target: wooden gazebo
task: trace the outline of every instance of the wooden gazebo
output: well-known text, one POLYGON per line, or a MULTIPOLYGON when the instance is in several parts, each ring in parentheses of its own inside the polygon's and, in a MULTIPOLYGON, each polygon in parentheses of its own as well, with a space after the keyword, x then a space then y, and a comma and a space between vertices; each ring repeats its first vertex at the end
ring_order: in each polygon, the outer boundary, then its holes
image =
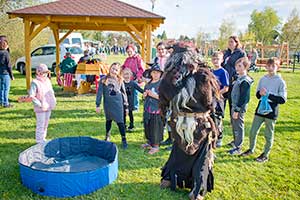
MULTIPOLYGON (((30 86, 31 80, 31 62, 30 58, 31 42, 44 28, 49 27, 52 29, 54 35, 56 46, 56 64, 58 65, 60 61, 59 44, 71 33, 75 30, 88 30, 111 31, 125 31, 130 34, 137 43, 141 45, 141 56, 146 61, 150 61, 151 57, 151 33, 163 23, 165 18, 161 16, 122 2, 115 0, 61 0, 53 2, 8 12, 9 18, 23 18, 25 34, 25 46, 26 68, 26 80, 27 90, 30 86), (59 30, 69 30, 62 38, 59 38, 59 30)), ((59 70, 58 66, 55 70, 59 70)))

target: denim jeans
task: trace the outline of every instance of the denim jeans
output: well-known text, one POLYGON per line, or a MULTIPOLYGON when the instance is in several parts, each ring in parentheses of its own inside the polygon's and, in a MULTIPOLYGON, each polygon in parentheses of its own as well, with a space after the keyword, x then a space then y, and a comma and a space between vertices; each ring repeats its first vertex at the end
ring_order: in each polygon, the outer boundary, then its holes
POLYGON ((3 106, 7 106, 9 105, 8 98, 10 87, 10 79, 9 75, 3 74, 5 75, 1 74, 0 77, 0 104, 3 106))

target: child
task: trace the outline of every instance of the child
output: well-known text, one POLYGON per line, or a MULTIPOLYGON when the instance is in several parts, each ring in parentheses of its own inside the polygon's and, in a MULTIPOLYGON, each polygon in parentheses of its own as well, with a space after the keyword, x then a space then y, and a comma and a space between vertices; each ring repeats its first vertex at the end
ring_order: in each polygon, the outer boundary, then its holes
POLYGON ((152 79, 145 85, 143 97, 145 98, 144 107, 144 126, 145 136, 147 143, 142 145, 143 148, 150 148, 148 154, 156 154, 159 150, 159 145, 162 140, 163 136, 163 123, 162 119, 160 115, 159 103, 159 99, 158 88, 160 83, 160 79, 163 72, 160 67, 157 63, 153 63, 150 69, 147 69, 143 74, 144 78, 152 79))
POLYGON ((227 92, 229 88, 229 75, 227 71, 223 68, 222 69, 221 64, 223 61, 223 54, 221 51, 217 51, 213 53, 212 58, 212 62, 214 66, 213 74, 215 75, 218 80, 220 87, 220 95, 222 98, 217 102, 215 114, 214 118, 215 120, 216 126, 218 127, 219 133, 217 142, 216 146, 221 148, 223 135, 222 133, 223 131, 223 124, 222 120, 224 117, 224 101, 223 94, 227 92))
POLYGON ((243 142, 244 134, 244 116, 246 112, 247 108, 247 105, 250 99, 250 87, 253 82, 253 79, 247 75, 247 72, 250 65, 249 61, 247 57, 242 57, 237 60, 235 64, 235 68, 238 75, 238 76, 237 80, 233 82, 233 86, 231 94, 232 103, 231 118, 231 122, 233 131, 234 143, 234 147, 228 151, 230 155, 240 154, 241 147, 243 142))
POLYGON ((257 89, 256 96, 259 100, 263 96, 267 96, 268 101, 273 111, 264 115, 258 113, 258 109, 261 102, 261 100, 259 101, 252 124, 249 137, 250 143, 250 149, 241 154, 243 156, 247 156, 253 154, 256 145, 256 141, 257 135, 263 122, 265 125, 265 136, 266 142, 264 148, 264 152, 258 157, 256 159, 257 162, 264 162, 268 161, 270 151, 273 144, 274 136, 274 131, 276 120, 278 116, 279 104, 284 104, 287 98, 287 94, 285 81, 282 79, 280 75, 277 75, 277 70, 280 64, 280 60, 276 58, 272 58, 267 61, 266 69, 268 74, 264 76, 260 79, 257 89))
POLYGON ((124 120, 123 116, 124 108, 128 111, 127 108, 128 104, 127 101, 127 97, 124 86, 122 78, 120 75, 120 63, 113 63, 110 67, 109 72, 107 76, 100 79, 98 89, 96 100, 96 112, 100 114, 100 104, 103 95, 103 104, 106 120, 106 135, 105 140, 110 141, 111 130, 112 120, 113 120, 117 123, 122 139, 122 145, 123 149, 127 149, 128 145, 127 146, 126 135, 124 120))
POLYGON ((49 78, 50 72, 45 64, 41 64, 37 67, 36 72, 36 79, 33 80, 29 91, 29 96, 32 100, 34 106, 34 110, 36 114, 36 142, 38 143, 42 143, 46 141, 47 132, 48 124, 50 118, 51 112, 55 107, 56 103, 56 100, 52 86, 52 85, 49 78))
MULTIPOLYGON (((128 113, 130 121, 130 122, 129 126, 127 130, 131 132, 132 131, 134 130, 134 119, 133 115, 134 105, 134 94, 135 90, 140 91, 138 92, 142 93, 144 92, 142 88, 134 81, 132 79, 132 71, 128 68, 126 68, 122 70, 122 72, 124 81, 125 89, 127 95, 128 101, 128 113)), ((126 128, 126 112, 124 112, 124 122, 126 128)))

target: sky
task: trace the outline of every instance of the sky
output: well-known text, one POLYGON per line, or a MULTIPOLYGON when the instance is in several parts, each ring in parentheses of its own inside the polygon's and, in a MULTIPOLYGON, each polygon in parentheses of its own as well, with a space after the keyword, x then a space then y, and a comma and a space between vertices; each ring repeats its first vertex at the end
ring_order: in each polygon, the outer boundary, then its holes
MULTIPOLYGON (((297 8, 300 13, 300 0, 207 0, 155 0, 154 8, 153 12, 166 18, 164 22, 154 33, 155 35, 160 34, 165 30, 168 38, 177 38, 181 35, 186 35, 190 37, 195 37, 198 31, 210 33, 212 38, 211 39, 217 38, 219 33, 219 28, 223 20, 231 20, 236 26, 236 33, 240 31, 244 32, 247 28, 250 21, 250 16, 253 10, 263 11, 266 6, 272 7, 277 13, 281 20, 282 24, 287 21, 288 17, 293 9, 293 8, 297 8)), ((152 11, 152 5, 151 0, 120 0, 122 1, 149 11, 152 11)))

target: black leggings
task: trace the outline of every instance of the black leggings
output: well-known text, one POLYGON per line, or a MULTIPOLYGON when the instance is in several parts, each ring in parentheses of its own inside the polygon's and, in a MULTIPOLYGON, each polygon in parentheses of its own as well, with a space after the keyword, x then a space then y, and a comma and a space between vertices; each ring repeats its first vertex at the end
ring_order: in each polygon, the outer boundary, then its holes
MULTIPOLYGON (((131 110, 130 109, 128 113, 130 122, 129 127, 129 128, 133 128, 134 126, 134 122, 133 111, 131 110)), ((126 113, 124 110, 124 125, 126 125, 126 113)))
MULTIPOLYGON (((123 138, 121 139, 126 138, 126 134, 125 127, 124 123, 117 123, 119 130, 120 133, 122 137, 123 138)), ((106 123, 106 134, 110 135, 111 128, 112 124, 112 120, 107 120, 106 123)))

